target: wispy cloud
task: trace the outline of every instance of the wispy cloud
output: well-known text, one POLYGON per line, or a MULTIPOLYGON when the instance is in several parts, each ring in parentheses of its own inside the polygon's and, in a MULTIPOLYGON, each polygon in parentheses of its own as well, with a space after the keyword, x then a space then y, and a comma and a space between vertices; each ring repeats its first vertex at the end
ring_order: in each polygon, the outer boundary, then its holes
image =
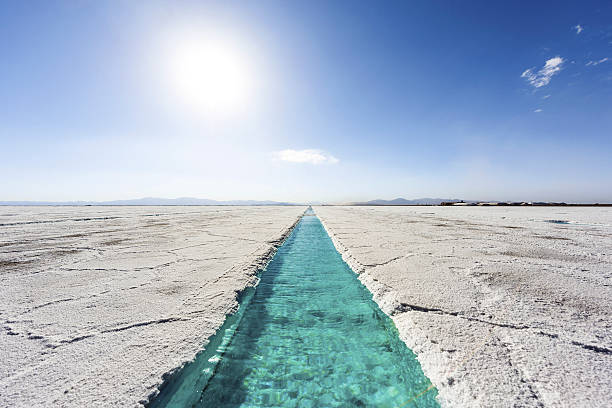
POLYGON ((521 77, 526 79, 530 84, 536 88, 539 88, 548 84, 553 76, 559 72, 562 68, 562 64, 564 63, 564 59, 559 56, 546 60, 544 67, 535 73, 532 68, 525 70, 521 75, 521 77))
POLYGON ((543 95, 542 99, 546 99, 550 98, 551 95, 549 94, 544 96, 543 95))
POLYGON ((286 149, 284 150, 273 153, 274 157, 278 160, 296 163, 307 163, 315 165, 322 164, 335 164, 339 162, 339 159, 323 151, 316 149, 308 149, 300 150, 286 149))
POLYGON ((586 65, 587 66, 595 66, 600 64, 609 60, 608 56, 597 61, 592 61, 592 60, 587 62, 586 65))
POLYGON ((538 113, 542 112, 542 109, 538 108, 539 109, 535 109, 534 112, 534 113, 538 113))
POLYGON ((576 34, 580 34, 584 29, 580 24, 577 25, 572 28, 575 30, 576 30, 576 34))

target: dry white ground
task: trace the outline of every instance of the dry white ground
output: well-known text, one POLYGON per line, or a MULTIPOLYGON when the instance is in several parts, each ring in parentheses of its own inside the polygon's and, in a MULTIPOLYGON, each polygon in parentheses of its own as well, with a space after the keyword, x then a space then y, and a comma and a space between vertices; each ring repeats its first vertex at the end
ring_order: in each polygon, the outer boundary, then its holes
MULTIPOLYGON (((399 328, 402 338, 416 353, 426 373, 439 390, 439 400, 444 406, 484 406, 605 407, 612 405, 612 218, 612 208, 316 207, 316 211, 341 252, 399 328), (568 220, 570 224, 555 224, 548 220, 568 220)), ((164 374, 190 359, 222 323, 225 315, 236 308, 236 293, 254 282, 254 273, 266 260, 305 208, 295 207, 0 207, 0 406, 136 406, 153 392, 164 374)))
POLYGON ((192 359, 198 350, 223 322, 225 315, 236 307, 236 292, 255 282, 254 275, 306 208, 297 207, 0 207, 0 407, 51 407, 136 406, 153 392, 165 373, 192 359))
POLYGON ((422 207, 315 207, 316 212, 345 259, 360 276, 384 311, 393 317, 402 338, 416 353, 426 374, 439 390, 439 400, 444 407, 611 407, 612 400, 612 208, 422 207), (566 224, 547 222, 551 220, 570 221, 566 224))

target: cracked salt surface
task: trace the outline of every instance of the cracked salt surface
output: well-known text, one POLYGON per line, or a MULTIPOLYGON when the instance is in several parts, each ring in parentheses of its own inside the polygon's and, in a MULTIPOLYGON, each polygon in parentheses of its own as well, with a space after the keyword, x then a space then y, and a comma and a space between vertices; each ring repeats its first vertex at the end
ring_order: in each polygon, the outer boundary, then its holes
POLYGON ((438 398, 442 406, 497 407, 517 406, 526 407, 608 407, 612 405, 612 314, 612 210, 608 208, 555 208, 359 207, 316 207, 316 212, 345 259, 360 276, 360 280, 374 293, 374 298, 385 312, 392 316, 403 340, 416 353, 425 373, 439 390, 438 398), (572 225, 531 221, 572 219, 572 225))
MULTIPOLYGON (((612 371, 612 210, 605 208, 320 207, 315 209, 341 253, 387 314, 391 315, 403 340, 417 355, 425 373, 436 386, 443 406, 496 407, 518 406, 573 407, 611 407, 612 371), (570 225, 541 222, 547 219, 572 220, 570 225)), ((0 260, 0 406, 134 406, 154 392, 163 374, 190 360, 236 306, 236 293, 255 282, 254 274, 305 208, 163 207, 0 207, 0 260)))
POLYGON ((256 274, 304 211, 306 207, 0 207, 0 357, 0 407, 26 406, 30 407, 135 406, 146 400, 161 382, 164 374, 192 359, 206 341, 222 324, 226 315, 237 308, 236 294, 256 282, 256 274))

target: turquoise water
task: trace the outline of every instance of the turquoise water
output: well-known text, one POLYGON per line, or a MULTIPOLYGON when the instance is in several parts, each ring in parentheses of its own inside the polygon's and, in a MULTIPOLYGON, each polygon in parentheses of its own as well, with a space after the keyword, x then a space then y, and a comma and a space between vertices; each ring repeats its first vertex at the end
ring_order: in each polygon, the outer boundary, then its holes
POLYGON ((150 407, 437 407, 435 389, 424 375, 414 355, 399 338, 395 326, 373 301, 371 294, 360 282, 338 253, 318 218, 308 213, 302 219, 262 273, 259 285, 245 294, 238 312, 230 317, 195 361, 168 380, 150 407), (413 398, 429 388, 428 392, 413 398))

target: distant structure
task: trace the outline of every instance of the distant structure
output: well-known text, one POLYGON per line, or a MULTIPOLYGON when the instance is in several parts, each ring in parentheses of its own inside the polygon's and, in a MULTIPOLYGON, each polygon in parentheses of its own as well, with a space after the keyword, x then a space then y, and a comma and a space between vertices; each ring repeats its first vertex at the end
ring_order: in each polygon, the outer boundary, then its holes
POLYGON ((563 202, 499 202, 495 201, 491 202, 467 202, 461 201, 457 202, 448 201, 440 203, 441 206, 584 206, 582 207, 591 206, 601 206, 608 207, 612 206, 612 204, 602 204, 598 203, 588 204, 570 204, 563 202))

